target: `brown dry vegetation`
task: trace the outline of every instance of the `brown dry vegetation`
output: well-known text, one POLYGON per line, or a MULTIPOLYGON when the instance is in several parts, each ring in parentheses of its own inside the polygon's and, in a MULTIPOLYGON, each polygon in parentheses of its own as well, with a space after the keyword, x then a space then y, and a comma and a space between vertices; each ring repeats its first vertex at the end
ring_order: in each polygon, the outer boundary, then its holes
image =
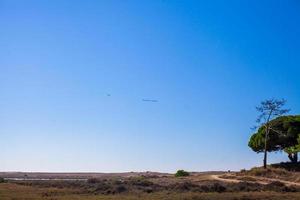
POLYGON ((128 200, 139 200, 137 199, 152 200, 160 199, 169 200, 183 200, 181 199, 190 200, 210 200, 214 199, 223 200, 279 200, 283 199, 288 200, 296 200, 300 198, 300 193, 296 192, 289 193, 269 192, 227 192, 221 193, 213 192, 209 193, 189 192, 170 192, 166 191, 150 193, 138 193, 134 194, 126 193, 120 194, 110 195, 98 194, 99 195, 81 193, 81 192, 75 189, 69 189, 65 188, 61 189, 55 188, 50 187, 50 188, 27 186, 11 183, 0 184, 0 199, 3 200, 37 200, 41 199, 50 200, 113 200, 121 199, 128 200))
MULTIPOLYGON (((30 200, 41 199, 52 200, 89 199, 94 200, 99 199, 108 199, 112 200, 117 199, 143 199, 147 200, 154 199, 167 199, 206 200, 212 199, 229 200, 239 200, 270 199, 274 200, 279 199, 293 200, 300 199, 300 188, 292 186, 287 186, 280 182, 272 182, 268 184, 260 184, 250 180, 244 180, 236 183, 219 181, 212 179, 213 175, 220 175, 220 173, 192 173, 192 176, 178 178, 168 175, 140 174, 133 176, 104 176, 100 178, 91 178, 87 181, 11 181, 0 184, 0 200, 21 200, 26 199, 30 200)), ((233 172, 228 175, 236 177, 233 172)))
POLYGON ((259 167, 252 168, 251 170, 243 170, 240 172, 235 174, 240 177, 252 177, 250 178, 257 177, 261 177, 265 178, 276 179, 284 181, 289 181, 297 183, 300 183, 300 172, 292 171, 287 170, 287 169, 275 167, 274 167, 271 166, 266 169, 259 167))

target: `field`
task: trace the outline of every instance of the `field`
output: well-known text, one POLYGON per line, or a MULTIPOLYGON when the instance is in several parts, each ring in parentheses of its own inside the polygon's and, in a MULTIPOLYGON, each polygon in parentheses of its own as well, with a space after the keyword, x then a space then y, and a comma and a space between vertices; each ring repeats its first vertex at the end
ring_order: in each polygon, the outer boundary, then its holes
POLYGON ((213 200, 211 199, 221 200, 279 200, 283 199, 288 200, 296 200, 300 198, 300 193, 290 193, 268 192, 240 192, 236 193, 230 192, 218 193, 214 192, 208 193, 186 192, 161 192, 153 193, 127 194, 106 195, 100 194, 96 195, 92 194, 82 194, 75 190, 52 188, 38 188, 31 186, 24 186, 10 183, 0 184, 0 196, 1 200, 37 200, 41 199, 50 200, 84 200, 82 199, 91 200, 117 200, 121 199, 130 200, 136 200, 140 199, 149 200, 161 199, 168 200, 180 200, 184 199, 189 200, 213 200))
POLYGON ((109 174, 100 174, 96 173, 92 174, 75 174, 27 173, 28 174, 20 173, 0 173, 3 178, 5 174, 9 178, 19 178, 7 180, 0 184, 0 200, 36 200, 40 199, 51 200, 97 200, 136 199, 153 200, 157 199, 172 200, 182 199, 189 200, 208 200, 212 199, 229 200, 260 200, 266 199, 275 200, 279 199, 292 200, 296 200, 300 199, 300 187, 297 182, 293 182, 287 179, 288 175, 279 170, 272 171, 273 177, 267 177, 261 176, 260 169, 255 169, 255 172, 230 173, 218 172, 194 173, 186 177, 175 177, 171 174, 153 173, 131 173, 109 174), (280 177, 274 178, 276 173, 282 174, 284 179, 280 177), (25 176, 26 180, 19 180, 25 176))

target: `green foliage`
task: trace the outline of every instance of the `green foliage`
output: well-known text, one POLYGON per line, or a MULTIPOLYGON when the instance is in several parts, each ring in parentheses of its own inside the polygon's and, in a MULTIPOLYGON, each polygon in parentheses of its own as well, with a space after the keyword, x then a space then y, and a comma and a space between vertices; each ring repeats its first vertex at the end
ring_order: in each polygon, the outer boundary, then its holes
MULTIPOLYGON (((300 121, 300 115, 295 116, 282 116, 270 121, 270 125, 271 129, 268 136, 267 147, 267 151, 271 152, 272 151, 285 150, 286 152, 290 152, 294 153, 299 152, 300 148, 300 121)), ((254 151, 258 153, 264 151, 265 128, 264 125, 258 129, 258 131, 252 135, 249 141, 248 146, 254 151)))
POLYGON ((175 175, 175 177, 180 177, 189 176, 190 175, 189 172, 182 170, 178 170, 175 175))
POLYGON ((300 134, 298 134, 297 143, 295 146, 288 147, 284 149, 285 152, 289 154, 298 153, 300 150, 300 134))

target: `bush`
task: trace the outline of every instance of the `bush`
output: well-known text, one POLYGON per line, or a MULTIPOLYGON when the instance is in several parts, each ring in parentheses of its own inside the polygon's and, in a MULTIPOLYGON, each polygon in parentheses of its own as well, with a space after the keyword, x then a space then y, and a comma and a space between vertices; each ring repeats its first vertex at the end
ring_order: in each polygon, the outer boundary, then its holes
POLYGON ((117 186, 115 189, 115 193, 122 193, 127 191, 127 188, 125 186, 121 185, 117 186))
POLYGON ((300 162, 295 163, 287 162, 283 162, 276 164, 274 164, 270 165, 274 168, 279 168, 284 169, 288 171, 291 171, 300 172, 300 162))
POLYGON ((212 187, 213 191, 215 192, 222 193, 220 192, 225 192, 226 191, 226 187, 225 187, 222 185, 218 183, 214 183, 212 187))
POLYGON ((4 183, 5 182, 4 178, 0 177, 0 183, 4 183))
POLYGON ((175 175, 175 177, 180 177, 189 176, 190 175, 189 172, 182 170, 178 170, 175 175))
POLYGON ((237 179, 245 182, 255 182, 258 180, 255 178, 247 176, 244 176, 237 179))
POLYGON ((182 183, 177 183, 171 186, 171 188, 175 190, 176 191, 182 192, 186 191, 190 191, 192 187, 193 188, 194 186, 195 185, 190 182, 184 182, 182 183))
POLYGON ((273 178, 288 176, 294 175, 290 172, 282 168, 279 168, 269 167, 266 169, 259 167, 255 167, 251 169, 252 170, 242 172, 239 174, 246 175, 255 176, 259 176, 273 178))
POLYGON ((86 181, 90 184, 95 184, 101 182, 99 179, 95 178, 90 178, 86 181))
POLYGON ((151 186, 154 184, 150 181, 149 181, 142 177, 136 177, 129 179, 129 182, 131 185, 145 187, 151 186))

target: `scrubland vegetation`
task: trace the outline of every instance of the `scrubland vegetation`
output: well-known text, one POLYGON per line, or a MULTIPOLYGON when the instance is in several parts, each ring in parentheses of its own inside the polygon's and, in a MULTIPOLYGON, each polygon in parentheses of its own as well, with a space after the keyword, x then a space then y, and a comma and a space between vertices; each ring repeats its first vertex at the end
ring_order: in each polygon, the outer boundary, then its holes
POLYGON ((6 183, 0 185, 0 194, 1 200, 22 200, 26 199, 35 200, 43 199, 52 200, 118 200, 122 199, 129 200, 136 200, 140 199, 151 200, 161 199, 168 200, 180 200, 184 199, 189 200, 210 200, 214 199, 223 200, 263 200, 267 199, 272 200, 279 200, 283 199, 288 200, 294 200, 299 199, 300 194, 295 192, 289 193, 267 192, 227 192, 223 193, 213 192, 208 193, 188 192, 172 192, 166 191, 151 193, 144 193, 134 194, 128 193, 114 194, 100 194, 98 195, 86 193, 82 193, 74 189, 70 189, 64 188, 64 189, 37 187, 22 186, 17 184, 6 183))
POLYGON ((240 172, 235 174, 238 176, 245 177, 259 177, 272 179, 276 179, 284 181, 288 181, 300 184, 300 165, 298 164, 283 163, 279 164, 271 165, 266 169, 259 167, 252 168, 251 170, 243 170, 240 172), (285 167, 280 167, 280 166, 284 166, 285 167), (290 166, 290 168, 288 167, 286 166, 290 166))
POLYGON ((288 200, 294 200, 299 199, 300 194, 296 192, 281 193, 275 192, 224 192, 220 193, 216 192, 203 193, 195 192, 173 192, 165 191, 150 193, 143 193, 133 194, 129 193, 113 194, 102 194, 94 195, 96 194, 83 193, 75 189, 71 189, 65 188, 61 189, 50 187, 51 188, 39 187, 25 186, 17 184, 8 183, 0 184, 0 194, 1 200, 22 200, 26 199, 35 200, 43 199, 50 200, 118 200, 122 199, 129 200, 136 200, 140 199, 151 200, 161 199, 168 200, 180 200, 184 199, 189 200, 210 200, 214 199, 223 200, 263 200, 267 199, 272 200, 279 200, 283 199, 288 200))
MULTIPOLYGON (((80 199, 150 199, 194 199, 222 199, 227 200, 276 199, 291 199, 295 200, 300 198, 300 187, 287 185, 279 181, 273 181, 266 184, 259 183, 254 177, 250 181, 248 177, 265 176, 264 169, 258 168, 237 173, 226 173, 227 178, 239 180, 239 182, 224 181, 214 180, 213 175, 221 176, 223 173, 208 174, 210 173, 188 173, 190 176, 176 176, 172 175, 166 176, 139 176, 129 177, 91 178, 86 181, 60 181, 56 180, 48 181, 10 181, 0 184, 0 200, 16 199, 46 199, 57 200, 80 199)), ((273 168, 268 171, 282 178, 290 173, 295 173, 282 169, 273 168)))

